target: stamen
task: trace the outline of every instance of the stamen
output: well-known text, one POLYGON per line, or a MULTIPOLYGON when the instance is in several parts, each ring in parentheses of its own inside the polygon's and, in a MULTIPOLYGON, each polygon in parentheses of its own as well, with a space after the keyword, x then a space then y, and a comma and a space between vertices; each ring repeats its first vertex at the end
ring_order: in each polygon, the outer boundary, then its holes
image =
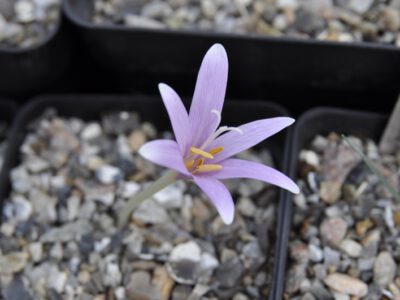
POLYGON ((205 162, 204 158, 200 158, 197 162, 196 167, 198 167, 204 164, 204 160, 205 162))
POLYGON ((222 147, 215 147, 217 148, 213 148, 208 151, 208 153, 213 154, 211 155, 215 155, 223 151, 225 149, 222 147))
POLYGON ((213 155, 205 151, 198 148, 192 147, 191 146, 190 151, 192 154, 196 154, 204 157, 205 158, 212 159, 214 158, 213 155))
POLYGON ((195 160, 188 160, 190 161, 186 161, 185 164, 185 165, 188 170, 192 169, 193 165, 194 167, 195 160))
POLYGON ((195 171, 202 173, 203 172, 207 172, 218 171, 222 169, 222 166, 217 164, 204 164, 198 167, 197 167, 195 171))

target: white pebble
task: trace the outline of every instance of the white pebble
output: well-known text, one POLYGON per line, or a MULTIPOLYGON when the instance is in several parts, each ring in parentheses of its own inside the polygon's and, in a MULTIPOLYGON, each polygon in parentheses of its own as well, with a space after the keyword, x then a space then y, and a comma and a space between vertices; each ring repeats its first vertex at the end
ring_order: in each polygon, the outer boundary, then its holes
POLYGON ((109 165, 105 165, 101 167, 96 171, 96 176, 99 181, 104 184, 110 184, 114 183, 120 179, 122 175, 122 174, 121 170, 116 167, 109 165))
POLYGON ((35 18, 35 10, 34 3, 28 0, 20 0, 15 3, 14 9, 18 20, 23 23, 27 23, 32 22, 35 18))
POLYGON ((102 130, 99 124, 97 123, 90 123, 82 130, 81 134, 81 138, 84 140, 91 140, 97 138, 102 135, 102 130))

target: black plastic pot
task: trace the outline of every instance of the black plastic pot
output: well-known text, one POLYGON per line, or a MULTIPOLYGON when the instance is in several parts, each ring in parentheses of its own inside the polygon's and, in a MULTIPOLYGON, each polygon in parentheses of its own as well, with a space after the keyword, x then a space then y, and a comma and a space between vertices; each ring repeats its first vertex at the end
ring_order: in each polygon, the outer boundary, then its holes
POLYGON ((68 66, 70 54, 70 48, 65 31, 65 25, 61 17, 55 29, 46 39, 39 43, 27 48, 0 48, 0 94, 21 97, 34 93, 49 86, 60 78, 65 72, 68 66))
MULTIPOLYGON (((88 120, 98 119, 105 112, 129 110, 138 112, 143 120, 152 122, 159 130, 171 130, 171 128, 167 114, 160 98, 141 96, 88 96, 76 95, 62 96, 50 95, 37 98, 28 103, 19 113, 14 123, 9 141, 9 147, 7 152, 3 171, 0 177, 0 199, 3 200, 7 198, 10 188, 10 181, 9 177, 10 171, 19 162, 19 149, 27 132, 27 126, 44 112, 48 108, 55 108, 60 116, 68 117, 73 116, 88 120)), ((257 119, 287 115, 287 111, 278 105, 273 103, 257 101, 248 101, 244 102, 238 101, 227 101, 224 107, 222 123, 234 126, 257 119)), ((291 131, 285 130, 262 143, 259 147, 268 147, 272 154, 278 169, 284 169, 285 163, 288 152, 287 142, 291 131)), ((282 223, 279 218, 283 215, 283 201, 279 201, 278 208, 279 212, 277 224, 276 235, 278 236, 281 230, 280 225, 282 223)), ((274 272, 278 271, 278 266, 274 265, 274 272)), ((271 298, 273 294, 274 281, 271 290, 271 298)), ((276 253, 279 248, 274 248, 273 252, 276 253)), ((280 199, 283 193, 280 193, 280 199)))
MULTIPOLYGON (((12 125, 13 120, 17 112, 17 108, 14 102, 4 99, 0 98, 0 123, 7 125, 7 129, 10 129, 12 125)), ((3 134, 1 134, 0 139, 2 141, 9 138, 10 131, 8 130, 3 134)), ((4 156, 3 167, 5 163, 5 158, 4 156)), ((2 167, 0 170, 1 175, 1 171, 2 167)))
POLYGON ((17 110, 15 103, 9 100, 4 99, 0 98, 0 122, 3 121, 4 121, 11 126, 13 120, 16 114, 17 110))
MULTIPOLYGON (((362 137, 367 137, 379 141, 387 120, 385 116, 380 114, 334 108, 316 108, 308 111, 300 117, 294 129, 290 154, 289 159, 290 164, 289 171, 289 176, 294 179, 298 176, 298 159, 300 151, 309 144, 316 135, 326 135, 332 132, 342 133, 348 135, 354 135, 362 137)), ((283 204, 285 214, 283 218, 282 230, 278 242, 280 250, 277 257, 277 265, 279 265, 279 270, 276 274, 276 290, 275 299, 279 300, 283 299, 284 287, 286 281, 285 278, 288 245, 291 228, 293 204, 293 195, 288 193, 284 192, 285 196, 283 204)))
MULTIPOLYGON (((260 97, 264 98, 272 92, 278 95, 292 93, 292 97, 286 101, 293 106, 302 106, 303 99, 299 99, 299 90, 312 89, 319 91, 329 91, 328 96, 336 91, 347 91, 347 93, 364 93, 368 96, 367 91, 384 92, 400 90, 400 49, 393 46, 364 43, 343 43, 259 36, 205 32, 190 30, 183 31, 142 29, 115 25, 94 25, 90 20, 93 10, 93 0, 64 0, 64 13, 74 25, 94 60, 115 73, 126 88, 139 87, 145 89, 147 83, 152 87, 162 80, 167 82, 189 95, 193 90, 194 81, 201 60, 207 49, 214 43, 219 42, 227 48, 230 64, 230 94, 236 98, 260 97)), ((353 104, 374 106, 359 97, 359 102, 347 96, 353 104)), ((344 97, 337 97, 334 106, 344 97)), ((314 101, 304 96, 305 101, 314 101)), ((394 103, 388 103, 389 108, 394 103)))

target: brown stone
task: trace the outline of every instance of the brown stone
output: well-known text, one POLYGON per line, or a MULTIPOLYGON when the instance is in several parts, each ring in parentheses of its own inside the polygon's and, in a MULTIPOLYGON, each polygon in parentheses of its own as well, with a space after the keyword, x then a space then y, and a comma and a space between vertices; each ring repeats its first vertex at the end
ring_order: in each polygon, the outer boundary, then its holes
POLYGON ((339 200, 341 196, 341 189, 342 185, 340 182, 332 181, 322 181, 320 187, 319 195, 324 202, 330 204, 332 204, 339 200))
POLYGON ((305 243, 298 241, 296 242, 291 243, 289 251, 290 251, 290 257, 294 259, 297 263, 302 264, 307 262, 309 258, 309 251, 308 247, 305 243))
POLYGON ((134 131, 129 135, 128 140, 130 146, 133 151, 136 152, 147 140, 146 136, 142 131, 138 130, 137 130, 135 131, 134 131))
POLYGON ((153 284, 158 287, 161 296, 160 300, 166 300, 170 299, 173 287, 174 287, 175 283, 171 276, 169 274, 165 267, 157 267, 154 272, 153 280, 153 284))
POLYGON ((351 295, 359 297, 363 297, 367 295, 368 291, 368 287, 365 283, 360 280, 344 274, 337 273, 333 273, 328 275, 324 280, 325 284, 333 290, 344 294, 351 295))
POLYGON ((397 227, 400 227, 400 211, 395 211, 393 214, 393 218, 394 222, 397 227))
POLYGON ((321 237, 330 244, 335 246, 339 245, 345 236, 347 231, 347 226, 346 222, 342 219, 338 217, 335 217, 324 220, 320 227, 320 229, 321 237))
POLYGON ((373 223, 370 219, 366 219, 361 221, 360 221, 356 223, 356 233, 360 236, 364 236, 368 230, 372 228, 374 224, 373 223))
POLYGON ((350 147, 344 142, 330 142, 331 145, 325 149, 323 162, 321 175, 322 174, 326 180, 333 181, 340 183, 344 183, 345 179, 349 173, 361 160, 360 156, 350 147))

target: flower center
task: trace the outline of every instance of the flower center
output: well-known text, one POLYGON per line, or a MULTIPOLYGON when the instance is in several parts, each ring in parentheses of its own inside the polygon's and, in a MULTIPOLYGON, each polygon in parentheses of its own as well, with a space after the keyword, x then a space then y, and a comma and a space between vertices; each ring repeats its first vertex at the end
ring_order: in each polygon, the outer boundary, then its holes
POLYGON ((213 148, 207 152, 201 149, 194 147, 190 147, 190 154, 185 160, 185 165, 189 172, 193 174, 210 172, 215 171, 221 170, 222 166, 218 164, 204 164, 205 159, 213 159, 215 155, 223 151, 223 147, 213 148))
POLYGON ((189 150, 189 154, 184 160, 187 170, 193 174, 210 172, 215 171, 221 170, 222 166, 218 164, 205 164, 205 159, 213 160, 214 156, 218 154, 224 150, 222 146, 213 148, 208 151, 204 150, 218 137, 222 134, 229 131, 236 131, 241 134, 243 134, 242 129, 234 127, 223 126, 219 127, 221 120, 221 113, 214 109, 210 112, 216 114, 218 120, 214 131, 205 141, 199 148, 192 146, 189 150))

